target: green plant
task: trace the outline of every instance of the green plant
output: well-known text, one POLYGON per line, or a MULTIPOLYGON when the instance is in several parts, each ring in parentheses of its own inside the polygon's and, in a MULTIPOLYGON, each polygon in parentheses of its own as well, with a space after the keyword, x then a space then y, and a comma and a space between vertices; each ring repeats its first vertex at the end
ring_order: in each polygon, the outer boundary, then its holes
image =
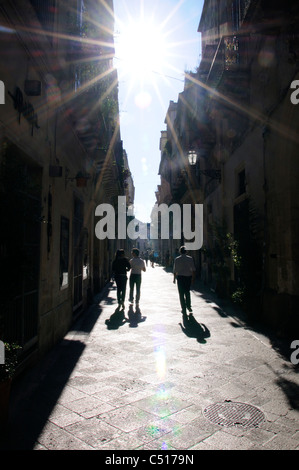
POLYGON ((231 296, 232 300, 234 303, 242 305, 245 299, 246 291, 245 287, 238 287, 232 294, 231 296))
POLYGON ((124 180, 125 180, 131 176, 131 173, 129 169, 123 169, 123 176, 124 180))
POLYGON ((227 231, 226 227, 219 223, 215 222, 212 224, 213 244, 210 250, 210 254, 212 258, 213 266, 215 273, 219 275, 222 271, 226 273, 229 271, 227 261, 230 256, 231 252, 231 245, 232 241, 231 236, 227 231))
POLYGON ((14 343, 10 343, 4 342, 5 353, 5 357, 4 364, 0 364, 0 382, 2 382, 13 377, 15 373, 17 367, 18 361, 18 353, 21 349, 21 348, 18 344, 14 343))
MULTIPOLYGON (((233 238, 233 234, 228 231, 226 225, 218 222, 211 223, 211 230, 213 241, 210 247, 204 247, 204 252, 208 259, 210 259, 211 266, 214 278, 217 284, 217 289, 225 295, 228 291, 228 281, 231 272, 230 263, 231 258, 233 262, 236 275, 243 268, 243 260, 240 254, 239 242, 233 238)), ((243 286, 238 285, 231 297, 234 302, 242 303, 245 295, 245 290, 243 286)))

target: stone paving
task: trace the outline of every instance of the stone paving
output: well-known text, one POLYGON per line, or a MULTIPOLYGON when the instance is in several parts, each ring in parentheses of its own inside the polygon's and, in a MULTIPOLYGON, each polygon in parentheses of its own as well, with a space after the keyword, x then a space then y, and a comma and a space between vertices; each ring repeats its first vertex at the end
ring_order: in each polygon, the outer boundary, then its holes
POLYGON ((247 325, 233 309, 221 303, 210 291, 201 289, 192 291, 193 318, 183 321, 180 310, 177 288, 172 281, 172 274, 157 265, 143 273, 140 307, 140 311, 126 307, 124 313, 117 310, 115 285, 110 285, 79 320, 58 346, 37 366, 16 383, 12 393, 9 428, 4 445, 5 449, 52 450, 232 450, 299 450, 299 379, 298 368, 292 364, 287 354, 282 354, 283 341, 274 340, 267 332, 262 333, 247 325), (207 407, 220 403, 235 403, 248 404, 262 412, 264 419, 254 426, 247 426, 250 413, 232 420, 231 426, 212 421, 204 414, 207 407))

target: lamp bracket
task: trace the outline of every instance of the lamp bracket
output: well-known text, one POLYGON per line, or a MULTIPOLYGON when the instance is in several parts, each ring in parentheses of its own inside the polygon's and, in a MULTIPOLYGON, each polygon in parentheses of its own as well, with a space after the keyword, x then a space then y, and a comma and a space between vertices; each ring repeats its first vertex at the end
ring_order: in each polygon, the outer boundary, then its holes
POLYGON ((215 179, 220 181, 221 179, 221 170, 209 169, 205 170, 198 170, 198 173, 206 176, 212 178, 210 179, 215 179))

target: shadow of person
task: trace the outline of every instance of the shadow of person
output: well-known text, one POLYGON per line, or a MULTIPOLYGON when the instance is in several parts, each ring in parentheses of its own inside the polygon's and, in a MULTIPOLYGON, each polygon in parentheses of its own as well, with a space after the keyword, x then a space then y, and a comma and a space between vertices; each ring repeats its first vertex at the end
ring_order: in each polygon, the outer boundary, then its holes
POLYGON ((125 324, 127 320, 126 319, 124 314, 124 310, 118 307, 111 316, 110 318, 105 321, 105 325, 106 324, 108 329, 117 329, 121 326, 125 324))
MULTIPOLYGON (((285 395, 288 400, 290 407, 295 410, 299 410, 299 384, 294 381, 289 380, 289 377, 281 377, 277 371, 270 365, 270 364, 266 363, 265 364, 272 372, 272 373, 276 375, 276 379, 275 381, 277 385, 281 388, 285 395)), ((290 367, 289 365, 288 368, 290 367)))
POLYGON ((141 313, 139 306, 138 308, 137 306, 134 312, 133 305, 131 305, 129 306, 128 315, 128 321, 131 328, 136 328, 140 322, 144 322, 146 319, 146 317, 142 316, 141 313))
POLYGON ((206 326, 204 324, 198 323, 192 314, 188 316, 185 313, 183 316, 183 325, 181 322, 179 323, 183 332, 189 337, 194 338, 196 338, 199 343, 204 344, 206 343, 206 338, 210 338, 210 332, 206 326))

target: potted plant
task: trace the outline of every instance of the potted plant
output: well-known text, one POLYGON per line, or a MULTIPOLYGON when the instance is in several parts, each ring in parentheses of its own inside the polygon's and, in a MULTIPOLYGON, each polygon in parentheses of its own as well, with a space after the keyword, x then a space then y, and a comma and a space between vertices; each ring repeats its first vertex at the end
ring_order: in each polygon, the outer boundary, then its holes
POLYGON ((18 352, 21 348, 20 346, 14 343, 8 343, 4 342, 4 364, 0 364, 0 426, 7 424, 10 391, 12 380, 16 370, 18 362, 18 352))
POLYGON ((131 173, 129 169, 124 169, 123 172, 123 176, 124 180, 125 180, 131 176, 131 173))

